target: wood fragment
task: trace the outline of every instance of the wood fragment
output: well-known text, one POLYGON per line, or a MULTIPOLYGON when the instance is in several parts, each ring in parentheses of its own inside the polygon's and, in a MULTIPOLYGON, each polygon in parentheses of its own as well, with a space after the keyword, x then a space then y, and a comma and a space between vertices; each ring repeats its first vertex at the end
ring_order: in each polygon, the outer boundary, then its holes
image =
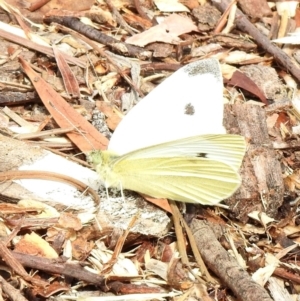
POLYGON ((120 236, 118 240, 114 249, 114 251, 111 258, 104 266, 102 271, 101 272, 102 275, 109 274, 110 274, 114 264, 116 263, 124 245, 126 238, 127 238, 131 228, 133 227, 139 217, 138 214, 134 216, 133 216, 126 230, 123 235, 120 236))
POLYGON ((106 3, 111 11, 112 11, 112 13, 116 19, 119 25, 121 25, 126 31, 132 35, 136 34, 135 33, 130 27, 119 12, 116 8, 111 0, 106 0, 106 3))
MULTIPOLYGON (((22 46, 48 55, 52 57, 54 57, 53 49, 50 47, 43 46, 24 38, 8 32, 2 29, 0 29, 0 36, 5 39, 18 44, 22 46)), ((72 57, 66 54, 63 54, 67 62, 81 67, 84 68, 86 67, 86 62, 78 58, 72 57)))
POLYGON ((149 21, 154 25, 155 25, 145 12, 143 10, 141 7, 140 2, 140 0, 133 0, 135 7, 137 11, 140 16, 141 17, 149 21))
POLYGON ((103 291, 111 291, 118 295, 121 294, 125 295, 128 294, 148 294, 159 293, 163 291, 161 288, 157 287, 151 287, 147 286, 149 285, 124 283, 119 281, 114 281, 110 283, 107 283, 101 287, 103 291))
POLYGON ((207 264, 208 268, 214 272, 221 280, 221 282, 231 289, 237 298, 237 299, 245 301, 272 301, 266 290, 253 280, 249 274, 239 266, 235 259, 229 255, 216 238, 213 232, 206 222, 194 219, 193 218, 191 225, 191 229, 195 237, 196 243, 205 263, 207 264))
POLYGON ((141 65, 141 69, 142 73, 154 73, 158 71, 176 71, 182 67, 184 65, 179 64, 169 63, 151 62, 153 63, 146 63, 141 65))
POLYGON ((0 284, 2 291, 11 299, 9 300, 20 301, 28 301, 21 293, 21 291, 15 288, 11 285, 0 275, 0 284))
POLYGON ((33 131, 34 129, 33 125, 29 122, 25 120, 17 114, 12 110, 6 106, 6 107, 3 108, 2 111, 3 112, 15 122, 22 127, 28 128, 29 129, 33 131))
POLYGON ((244 13, 252 19, 262 19, 263 17, 272 15, 272 13, 271 9, 268 4, 267 0, 239 0, 239 5, 244 13))
POLYGON ((54 22, 63 25, 72 29, 93 40, 103 44, 124 55, 136 57, 143 59, 149 58, 150 52, 145 50, 144 48, 139 47, 122 42, 112 37, 107 35, 96 29, 90 26, 83 23, 79 20, 77 18, 71 17, 52 16, 46 15, 44 18, 45 23, 49 23, 54 22))
POLYGON ((15 236, 16 236, 23 226, 23 223, 25 219, 25 216, 23 216, 18 222, 15 226, 13 230, 3 241, 3 243, 7 246, 15 236))
POLYGON ((270 30, 268 36, 268 37, 270 40, 275 39, 277 38, 277 34, 279 29, 279 23, 280 17, 278 13, 276 12, 274 12, 273 17, 271 21, 271 25, 270 30))
POLYGON ((245 38, 241 37, 242 36, 234 35, 229 33, 225 34, 224 33, 220 33, 213 36, 209 41, 210 42, 217 44, 223 47, 229 48, 233 48, 238 49, 242 51, 252 52, 253 51, 257 48, 257 45, 251 41, 246 41, 245 38))
POLYGON ((52 0, 37 0, 33 2, 32 2, 27 9, 31 12, 38 10, 40 8, 52 0))
MULTIPOLYGON (((238 8, 237 11, 235 21, 238 28, 242 31, 252 36, 256 43, 266 51, 270 53, 279 64, 290 72, 294 76, 295 76, 298 81, 300 81, 300 69, 294 64, 289 56, 282 50, 277 46, 271 43, 271 41, 258 30, 238 8)), ((222 12, 226 10, 230 2, 231 1, 225 0, 217 1, 219 0, 213 0, 212 3, 222 12)))
MULTIPOLYGON (((167 281, 168 285, 174 289, 179 290, 186 290, 190 288, 194 285, 193 281, 188 277, 187 269, 198 279, 199 277, 191 270, 183 264, 181 259, 177 257, 173 257, 169 263, 167 269, 167 281)), ((200 282, 204 285, 204 280, 200 282)))
POLYGON ((300 276, 298 274, 290 272, 283 268, 276 268, 274 272, 273 271, 273 275, 275 275, 281 278, 286 279, 295 283, 300 284, 300 276))
POLYGON ((287 10, 286 12, 285 10, 281 16, 280 20, 280 24, 277 36, 277 38, 281 38, 285 36, 286 36, 288 24, 289 18, 287 10))
POLYGON ((228 133, 235 134, 240 134, 245 137, 248 142, 247 152, 240 171, 242 180, 242 184, 238 191, 230 198, 225 201, 236 218, 243 222, 247 222, 249 213, 256 210, 265 212, 272 217, 276 216, 279 208, 283 202, 284 188, 281 167, 274 150, 273 145, 270 139, 266 123, 266 115, 264 109, 259 106, 246 104, 240 105, 237 104, 232 106, 225 105, 224 114, 224 125, 228 133))
POLYGON ((52 149, 50 148, 58 149, 61 151, 70 151, 74 149, 74 144, 71 142, 58 143, 54 142, 42 141, 36 141, 32 142, 28 142, 30 143, 40 147, 47 148, 52 149))
POLYGON ((30 139, 34 139, 44 137, 56 135, 67 133, 74 130, 74 127, 69 127, 67 128, 61 128, 49 130, 46 130, 38 132, 33 133, 19 134, 15 135, 15 138, 22 140, 30 139))
POLYGON ((60 274, 90 283, 97 285, 101 285, 105 281, 104 277, 94 273, 87 271, 84 267, 77 263, 73 263, 67 262, 61 259, 47 259, 49 258, 35 256, 21 253, 12 251, 11 253, 14 258, 20 262, 23 266, 35 269, 54 274, 60 274))
POLYGON ((268 281, 269 282, 268 287, 270 293, 275 301, 292 301, 294 300, 287 290, 288 289, 284 288, 280 282, 279 280, 274 277, 270 277, 268 281))
POLYGON ((40 99, 38 95, 35 91, 33 92, 19 92, 9 91, 5 91, 5 93, 1 93, 0 96, 0 105, 3 106, 21 105, 27 103, 34 103, 39 102, 40 104, 40 99))
POLYGON ((226 34, 231 32, 231 31, 235 26, 235 17, 237 6, 236 2, 231 8, 230 11, 227 21, 226 27, 224 28, 222 32, 226 34))
POLYGON ((231 1, 227 8, 224 10, 222 16, 219 21, 214 30, 214 32, 215 34, 220 33, 225 26, 226 22, 227 22, 227 18, 230 13, 232 6, 236 5, 237 0, 233 0, 235 1, 231 1))
POLYGON ((85 161, 82 160, 78 158, 77 157, 72 155, 72 156, 66 154, 61 151, 55 150, 52 149, 47 147, 47 146, 42 147, 46 150, 50 151, 55 154, 62 156, 62 157, 67 159, 78 163, 86 167, 91 168, 91 165, 85 161))
POLYGON ((131 11, 127 9, 123 9, 123 17, 129 25, 133 27, 134 28, 141 28, 140 32, 141 31, 151 28, 154 22, 151 22, 151 21, 140 16, 131 12, 131 11))
POLYGON ((38 286, 47 286, 49 283, 45 281, 37 279, 29 275, 24 268, 17 259, 13 256, 11 251, 7 248, 4 242, 0 241, 0 253, 2 260, 4 260, 8 266, 10 266, 18 275, 22 276, 25 280, 30 282, 38 286))
MULTIPOLYGON (((177 206, 175 201, 169 200, 169 203, 172 210, 173 216, 174 226, 177 240, 177 244, 178 248, 181 258, 182 263, 187 267, 188 267, 190 272, 192 273, 192 269, 190 265, 186 251, 185 244, 185 242, 182 230, 182 226, 186 225, 187 226, 186 231, 190 230, 188 226, 185 222, 177 206)), ((210 275, 201 257, 198 256, 198 262, 201 273, 206 280, 212 283, 216 282, 215 281, 210 275)), ((199 282, 203 283, 203 280, 200 278, 195 276, 198 280, 199 282)), ((189 235, 189 239, 193 239, 192 235, 189 235)))
POLYGON ((108 139, 98 131, 95 128, 95 127, 84 118, 53 89, 38 73, 34 72, 28 63, 24 59, 20 58, 19 59, 24 71, 30 79, 35 88, 43 101, 43 103, 51 115, 59 126, 64 128, 65 127, 73 126, 76 128, 76 132, 71 132, 67 133, 68 138, 75 143, 78 148, 84 152, 90 151, 94 149, 106 149, 108 143, 108 139))
POLYGON ((103 49, 102 49, 95 43, 83 35, 75 31, 60 24, 56 24, 56 25, 61 31, 72 35, 77 38, 81 39, 93 48, 93 50, 97 52, 108 60, 108 62, 112 64, 117 71, 132 88, 133 88, 142 98, 143 94, 140 90, 133 82, 129 77, 115 62, 107 52, 103 49))
POLYGON ((6 220, 7 224, 11 227, 20 227, 21 229, 25 229, 24 228, 33 230, 36 229, 45 229, 49 228, 53 226, 59 222, 59 218, 58 217, 46 218, 42 218, 38 217, 40 218, 30 218, 18 219, 12 218, 14 219, 8 218, 6 220))
POLYGON ((70 96, 76 98, 80 98, 80 91, 78 82, 76 78, 71 69, 64 58, 63 53, 55 46, 53 46, 53 51, 55 55, 56 62, 62 77, 66 91, 70 96))

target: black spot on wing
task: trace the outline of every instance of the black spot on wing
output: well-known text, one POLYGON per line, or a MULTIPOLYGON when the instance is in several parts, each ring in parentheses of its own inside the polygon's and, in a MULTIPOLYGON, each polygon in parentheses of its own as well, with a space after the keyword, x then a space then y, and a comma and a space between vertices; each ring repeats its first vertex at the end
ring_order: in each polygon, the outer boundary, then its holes
POLYGON ((188 115, 194 115, 195 111, 195 110, 194 106, 190 103, 188 103, 187 105, 186 103, 185 110, 185 114, 188 115))

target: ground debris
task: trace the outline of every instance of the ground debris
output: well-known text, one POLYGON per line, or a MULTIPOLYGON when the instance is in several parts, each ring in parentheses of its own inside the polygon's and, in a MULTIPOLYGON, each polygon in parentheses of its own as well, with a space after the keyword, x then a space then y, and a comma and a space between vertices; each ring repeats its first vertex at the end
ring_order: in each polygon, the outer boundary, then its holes
MULTIPOLYGON (((195 1, 136 0, 84 1, 22 1, 9 0, 0 2, 0 181, 0 245, 1 263, 0 290, 3 300, 205 300, 294 300, 299 298, 299 255, 300 127, 300 99, 297 84, 300 80, 297 51, 299 19, 298 12, 291 1, 280 2, 284 7, 261 0, 242 0, 238 6, 229 0, 195 1), (85 158, 91 150, 105 150, 125 117, 144 97, 151 103, 131 130, 122 135, 124 147, 130 148, 133 142, 125 136, 140 132, 140 140, 161 135, 169 125, 175 134, 187 125, 180 118, 172 119, 178 104, 184 103, 182 111, 185 118, 198 116, 198 108, 193 104, 194 98, 201 99, 202 126, 208 134, 216 126, 222 133, 241 135, 246 139, 247 149, 239 172, 241 184, 234 194, 217 206, 169 202, 165 199, 156 199, 124 190, 108 189, 85 158), (203 71, 193 68, 186 74, 180 68, 194 61, 213 62, 209 59, 219 60, 221 69, 213 73, 209 62, 203 71), (185 76, 173 82, 171 76, 176 70, 185 76), (224 84, 223 98, 218 99, 218 90, 221 86, 222 75, 224 84), (201 72, 203 82, 189 84, 201 72), (220 100, 222 110, 214 102, 220 100), (146 132, 144 123, 150 119, 146 132)), ((207 153, 198 152, 198 158, 206 158, 207 153)), ((218 173, 224 177, 224 170, 218 173)), ((142 185, 141 176, 137 182, 142 185)))

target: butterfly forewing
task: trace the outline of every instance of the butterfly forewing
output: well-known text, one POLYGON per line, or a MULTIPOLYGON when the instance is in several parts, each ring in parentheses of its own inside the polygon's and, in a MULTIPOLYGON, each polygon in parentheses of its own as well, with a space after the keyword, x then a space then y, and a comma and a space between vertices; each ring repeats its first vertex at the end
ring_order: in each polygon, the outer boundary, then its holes
POLYGON ((107 148, 121 155, 143 148, 154 145, 177 139, 181 139, 190 136, 208 134, 225 134, 226 132, 223 126, 223 80, 220 66, 218 61, 214 58, 193 62, 181 68, 165 80, 134 106, 123 119, 116 129, 107 148), (187 113, 187 108, 192 109, 187 113))
POLYGON ((185 202, 199 203, 209 205, 213 205, 232 195, 240 185, 240 177, 233 168, 223 162, 200 158, 185 157, 165 158, 134 159, 126 157, 124 161, 122 158, 112 163, 110 167, 111 172, 105 176, 109 185, 118 185, 119 182, 124 189, 132 190, 158 198, 162 197, 185 202))

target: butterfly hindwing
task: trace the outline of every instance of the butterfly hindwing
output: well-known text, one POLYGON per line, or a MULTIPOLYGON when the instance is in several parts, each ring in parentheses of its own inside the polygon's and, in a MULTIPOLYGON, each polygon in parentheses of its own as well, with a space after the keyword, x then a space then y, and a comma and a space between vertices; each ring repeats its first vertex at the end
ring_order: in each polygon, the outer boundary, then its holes
POLYGON ((199 203, 207 205, 212 205, 218 203, 222 200, 231 196, 238 187, 240 183, 240 177, 233 168, 223 162, 200 158, 174 157, 176 158, 150 158, 146 160, 142 159, 133 159, 127 158, 124 160, 120 159, 111 166, 111 173, 106 175, 106 180, 108 181, 108 185, 117 186, 121 183, 123 188, 146 194, 157 198, 162 197, 185 202, 199 203))

